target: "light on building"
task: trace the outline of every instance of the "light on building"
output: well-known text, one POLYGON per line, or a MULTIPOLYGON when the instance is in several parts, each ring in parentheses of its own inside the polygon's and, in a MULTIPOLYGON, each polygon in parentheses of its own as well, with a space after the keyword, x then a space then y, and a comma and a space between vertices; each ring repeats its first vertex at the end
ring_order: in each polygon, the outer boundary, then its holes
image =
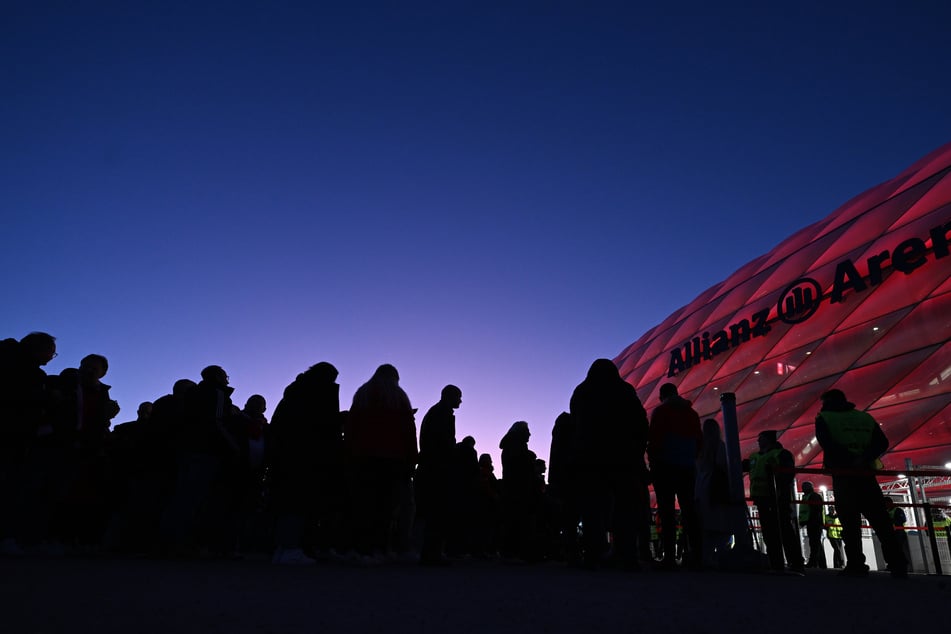
POLYGON ((828 488, 824 485, 820 485, 819 490, 823 493, 827 492, 828 488))

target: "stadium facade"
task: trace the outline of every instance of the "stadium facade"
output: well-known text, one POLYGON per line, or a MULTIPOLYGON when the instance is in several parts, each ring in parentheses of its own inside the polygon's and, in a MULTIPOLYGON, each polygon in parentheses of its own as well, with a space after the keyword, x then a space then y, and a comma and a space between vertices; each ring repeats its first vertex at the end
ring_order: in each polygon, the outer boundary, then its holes
POLYGON ((917 465, 944 465, 951 461, 951 143, 925 157, 898 176, 855 197, 822 220, 804 228, 709 289, 642 336, 615 359, 623 377, 634 386, 649 411, 658 404, 658 387, 672 381, 703 417, 720 418, 720 393, 735 393, 742 455, 755 451, 757 433, 765 429, 781 430, 780 441, 793 453, 799 466, 821 466, 822 452, 814 437, 814 421, 823 391, 841 388, 859 409, 868 411, 881 423, 892 445, 882 460, 886 469, 905 469, 905 458, 917 465))

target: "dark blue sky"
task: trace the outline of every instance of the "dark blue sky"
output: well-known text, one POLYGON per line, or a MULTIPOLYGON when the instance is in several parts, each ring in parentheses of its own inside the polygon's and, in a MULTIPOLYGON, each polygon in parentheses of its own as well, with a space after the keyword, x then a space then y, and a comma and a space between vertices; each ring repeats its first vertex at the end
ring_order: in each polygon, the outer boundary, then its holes
POLYGON ((0 202, 3 218, 0 256, 6 293, 0 335, 20 337, 34 329, 57 335, 60 355, 47 369, 54 373, 95 351, 111 359, 108 381, 124 410, 115 422, 132 418, 138 402, 168 393, 173 382, 215 362, 228 369, 240 406, 252 392, 266 395, 272 409, 294 375, 321 359, 339 367, 342 406, 381 362, 394 363, 415 406, 426 410, 449 381, 465 391, 456 435, 473 434, 479 450, 497 454, 497 441, 514 420, 527 419, 534 433, 532 448, 547 458, 550 428, 594 358, 613 357, 676 309, 779 241, 951 140, 950 5, 944 2, 803 3, 783 7, 749 3, 684 3, 644 8, 637 3, 171 3, 6 2, 0 10, 0 202))

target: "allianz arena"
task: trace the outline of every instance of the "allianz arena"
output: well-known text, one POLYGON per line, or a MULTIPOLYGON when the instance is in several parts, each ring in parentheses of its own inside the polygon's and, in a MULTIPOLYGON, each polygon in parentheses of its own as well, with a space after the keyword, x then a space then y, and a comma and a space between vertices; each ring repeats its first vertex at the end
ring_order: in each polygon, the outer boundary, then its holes
POLYGON ((855 197, 822 220, 804 228, 704 292, 640 338, 615 359, 623 377, 634 386, 649 411, 659 404, 658 389, 663 382, 674 382, 703 418, 720 418, 720 393, 735 393, 742 455, 755 452, 757 434, 764 429, 780 429, 780 442, 794 454, 798 466, 822 467, 822 452, 813 435, 820 394, 831 388, 841 388, 857 408, 868 411, 880 422, 892 445, 882 460, 886 469, 904 470, 908 458, 915 465, 946 465, 951 459, 951 143, 922 159, 898 176, 855 197))

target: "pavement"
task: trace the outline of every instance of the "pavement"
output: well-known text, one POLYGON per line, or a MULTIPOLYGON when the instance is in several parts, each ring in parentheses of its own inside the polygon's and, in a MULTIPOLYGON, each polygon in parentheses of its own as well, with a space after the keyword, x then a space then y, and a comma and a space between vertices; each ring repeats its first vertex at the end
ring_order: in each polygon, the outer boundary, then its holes
POLYGON ((757 573, 579 570, 559 563, 525 564, 462 560, 445 569, 398 563, 369 567, 332 563, 301 566, 277 566, 263 560, 201 561, 61 557, 0 559, 0 631, 4 634, 120 634, 180 633, 269 634, 376 632, 460 634, 630 632, 720 633, 729 631, 778 633, 911 632, 923 627, 944 629, 951 603, 951 578, 911 574, 909 580, 894 580, 882 571, 860 579, 838 577, 835 570, 809 570, 804 577, 757 573))

